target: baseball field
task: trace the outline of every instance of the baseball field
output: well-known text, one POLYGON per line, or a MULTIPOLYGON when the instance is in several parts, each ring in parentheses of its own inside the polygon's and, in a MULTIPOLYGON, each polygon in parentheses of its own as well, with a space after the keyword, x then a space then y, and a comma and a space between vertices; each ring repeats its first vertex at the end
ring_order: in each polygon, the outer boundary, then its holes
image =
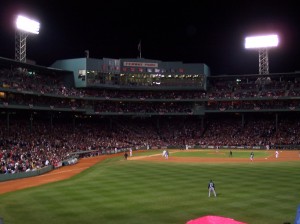
POLYGON ((275 151, 271 150, 254 151, 254 161, 249 161, 250 150, 232 150, 233 156, 229 158, 229 150, 169 150, 170 154, 169 160, 162 157, 162 150, 151 150, 146 151, 133 152, 133 156, 125 160, 122 154, 109 155, 80 159, 79 163, 75 165, 62 167, 44 175, 24 179, 0 182, 0 220, 6 224, 40 224, 45 223, 68 224, 80 223, 89 224, 95 223, 116 224, 184 224, 190 220, 203 216, 212 215, 228 217, 249 224, 273 224, 294 223, 297 209, 300 203, 300 180, 299 176, 300 164, 299 150, 279 151, 279 158, 275 159, 275 151), (207 184, 211 178, 216 186, 217 197, 208 197, 207 184))

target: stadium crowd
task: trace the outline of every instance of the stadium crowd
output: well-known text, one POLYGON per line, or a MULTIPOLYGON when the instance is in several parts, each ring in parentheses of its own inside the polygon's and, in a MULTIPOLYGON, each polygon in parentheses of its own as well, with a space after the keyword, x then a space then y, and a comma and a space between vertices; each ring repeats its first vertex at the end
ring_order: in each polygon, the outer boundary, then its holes
POLYGON ((122 118, 114 119, 108 122, 107 119, 101 119, 97 121, 89 121, 84 119, 77 121, 75 126, 71 123, 57 122, 51 127, 49 122, 34 120, 31 128, 28 120, 20 120, 12 121, 8 131, 6 122, 2 122, 0 126, 0 147, 1 173, 11 173, 28 171, 40 168, 49 165, 54 165, 59 162, 67 159, 76 152, 88 152, 80 156, 91 156, 109 153, 117 149, 146 149, 147 145, 152 149, 165 148, 169 146, 174 146, 182 149, 187 145, 192 147, 213 146, 245 146, 249 147, 262 146, 273 149, 281 145, 300 145, 300 121, 296 118, 281 118, 277 128, 276 129, 275 119, 266 116, 261 118, 251 117, 243 124, 240 118, 221 116, 219 118, 213 117, 205 119, 205 124, 203 128, 201 125, 201 119, 179 118, 156 119, 152 118, 146 119, 130 119, 122 118))

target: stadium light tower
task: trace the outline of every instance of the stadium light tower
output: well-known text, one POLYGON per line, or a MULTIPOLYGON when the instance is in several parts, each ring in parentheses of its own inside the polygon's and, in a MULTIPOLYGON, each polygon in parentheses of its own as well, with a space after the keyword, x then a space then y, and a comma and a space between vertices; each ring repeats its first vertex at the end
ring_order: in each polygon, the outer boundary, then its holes
POLYGON ((272 47, 277 47, 279 42, 278 35, 274 34, 271 35, 259 36, 246 37, 245 40, 245 48, 248 49, 258 49, 259 55, 259 74, 263 75, 268 74, 269 74, 269 68, 268 53, 268 49, 272 47))
POLYGON ((39 34, 40 24, 40 23, 33 20, 27 18, 23 16, 19 15, 16 20, 16 24, 15 43, 15 60, 26 63, 26 40, 29 34, 39 34))

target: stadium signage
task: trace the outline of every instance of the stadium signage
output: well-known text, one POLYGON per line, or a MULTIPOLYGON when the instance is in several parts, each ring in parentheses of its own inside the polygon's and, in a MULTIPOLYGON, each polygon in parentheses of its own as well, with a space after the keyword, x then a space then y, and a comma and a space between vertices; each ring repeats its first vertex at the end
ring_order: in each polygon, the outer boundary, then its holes
POLYGON ((124 67, 125 66, 136 67, 151 67, 155 68, 153 67, 158 67, 158 63, 154 63, 140 62, 123 62, 124 67))

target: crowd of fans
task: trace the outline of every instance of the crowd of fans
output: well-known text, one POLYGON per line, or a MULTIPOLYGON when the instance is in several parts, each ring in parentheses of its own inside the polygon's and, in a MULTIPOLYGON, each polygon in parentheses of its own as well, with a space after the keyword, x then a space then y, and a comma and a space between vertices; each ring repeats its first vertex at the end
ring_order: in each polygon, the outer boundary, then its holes
POLYGON ((139 118, 131 119, 125 118, 107 119, 103 118, 98 120, 81 119, 74 123, 57 122, 51 126, 48 121, 33 120, 30 127, 29 119, 12 120, 8 130, 6 121, 2 121, 0 127, 0 145, 1 173, 11 173, 28 171, 40 168, 49 165, 54 165, 59 162, 67 159, 76 152, 92 152, 92 154, 82 154, 82 156, 101 155, 116 149, 146 149, 147 145, 151 149, 165 148, 169 146, 174 146, 177 148, 185 148, 186 144, 192 147, 203 146, 247 146, 252 147, 259 146, 271 148, 275 148, 282 145, 300 145, 300 121, 297 117, 291 118, 281 117, 277 124, 275 117, 265 116, 263 118, 251 117, 247 118, 243 125, 241 117, 233 117, 221 116, 202 119, 185 117, 185 118, 139 118))

